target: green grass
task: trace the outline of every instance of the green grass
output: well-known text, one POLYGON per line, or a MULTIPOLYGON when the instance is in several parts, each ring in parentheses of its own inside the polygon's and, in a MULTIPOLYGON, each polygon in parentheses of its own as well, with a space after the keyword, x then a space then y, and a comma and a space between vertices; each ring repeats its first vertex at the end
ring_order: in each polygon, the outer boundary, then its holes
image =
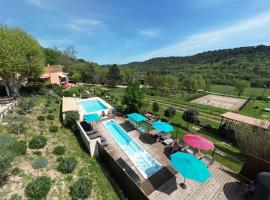
MULTIPOLYGON (((244 161, 246 157, 238 149, 223 142, 223 141, 217 134, 216 128, 212 131, 204 130, 200 130, 198 131, 192 128, 194 126, 192 125, 189 126, 189 130, 185 127, 187 126, 186 122, 182 119, 182 114, 178 112, 176 114, 169 122, 170 123, 174 126, 175 130, 173 133, 173 135, 178 137, 181 140, 183 140, 183 137, 186 133, 191 132, 196 133, 205 137, 214 142, 215 146, 218 150, 222 151, 231 156, 243 162, 244 161)), ((215 155, 214 153, 214 159, 222 164, 227 167, 235 171, 235 172, 239 172, 242 166, 242 162, 237 162, 231 158, 222 156, 216 153, 215 155)), ((168 120, 169 119, 164 116, 164 108, 160 108, 158 115, 162 117, 163 118, 168 120)), ((212 127, 217 128, 218 126, 219 125, 209 121, 209 123, 212 127)), ((207 152, 205 153, 211 154, 211 152, 207 152)))
POLYGON ((250 100, 244 107, 240 112, 240 114, 246 115, 261 119, 265 119, 270 120, 270 112, 263 112, 263 114, 260 114, 261 109, 268 108, 270 108, 270 102, 268 102, 261 100, 250 100))
MULTIPOLYGON (((56 156, 52 153, 55 146, 59 145, 59 142, 67 147, 66 155, 75 157, 79 163, 74 171, 71 175, 75 177, 79 177, 81 176, 90 178, 93 183, 93 199, 119 199, 117 192, 108 178, 105 174, 103 167, 96 158, 91 158, 89 154, 86 150, 79 137, 69 129, 63 127, 60 121, 60 104, 56 104, 50 97, 44 96, 35 96, 36 107, 33 110, 27 117, 27 130, 23 134, 17 135, 13 134, 12 137, 29 141, 33 135, 37 135, 41 134, 47 137, 48 141, 46 147, 40 150, 44 156, 48 159, 50 164, 47 166, 46 171, 50 171, 50 174, 55 174, 57 165, 56 156), (38 126, 37 116, 44 114, 48 114, 44 106, 45 104, 49 104, 49 108, 53 111, 52 115, 54 115, 54 120, 49 121, 49 120, 44 121, 46 127, 43 129, 38 126), (47 127, 52 125, 59 127, 58 133, 50 133, 47 127)), ((51 195, 59 195, 58 199, 69 199, 69 186, 70 184, 66 178, 66 175, 61 174, 54 177, 54 184, 56 191, 51 195)), ((0 142, 9 143, 13 141, 7 136, 11 135, 7 125, 0 125, 0 131, 1 133, 0 142)), ((36 160, 39 155, 35 155, 31 150, 28 150, 27 154, 21 157, 19 157, 26 161, 36 160)), ((24 186, 32 180, 27 179, 23 185, 24 186)), ((31 173, 27 172, 26 176, 32 177, 31 173)), ((23 171, 23 164, 19 166, 23 171)), ((0 200, 1 198, 1 192, 0 194, 0 200)))
MULTIPOLYGON (((218 85, 212 84, 211 87, 210 91, 212 92, 224 94, 231 95, 237 95, 237 93, 234 88, 234 86, 224 85, 218 85)), ((243 96, 248 96, 246 97, 255 96, 261 96, 263 94, 264 90, 264 88, 259 88, 252 87, 248 88, 244 91, 243 96)), ((268 87, 265 92, 265 96, 270 96, 270 90, 268 87)))
MULTIPOLYGON (((213 129, 212 131, 201 130, 197 131, 190 125, 189 130, 186 127, 186 122, 182 118, 182 113, 177 112, 175 116, 169 121, 175 128, 173 135, 177 135, 180 140, 182 140, 183 135, 189 132, 193 132, 203 136, 214 142, 216 148, 225 153, 243 162, 246 157, 238 149, 223 142, 223 141, 217 134, 217 129, 219 126, 219 124, 207 119, 205 120, 210 124, 213 129)), ((191 103, 189 102, 190 98, 182 95, 176 95, 178 96, 169 97, 151 96, 147 96, 147 99, 155 100, 159 100, 161 102, 165 102, 174 106, 181 106, 182 105, 190 107, 194 107, 199 110, 199 113, 202 112, 210 115, 217 116, 227 111, 227 110, 191 103)), ((235 171, 235 172, 239 172, 243 164, 234 160, 229 157, 223 156, 214 153, 214 159, 222 164, 227 167, 235 171)), ((109 93, 120 99, 124 93, 124 89, 116 88, 118 89, 111 89, 109 93)), ((164 109, 161 105, 159 110, 158 115, 167 120, 169 119, 164 116, 164 109)), ((151 110, 152 105, 150 102, 148 110, 151 110)), ((120 100, 117 104, 121 104, 120 100)), ((211 152, 207 152, 205 153, 211 154, 211 152)))

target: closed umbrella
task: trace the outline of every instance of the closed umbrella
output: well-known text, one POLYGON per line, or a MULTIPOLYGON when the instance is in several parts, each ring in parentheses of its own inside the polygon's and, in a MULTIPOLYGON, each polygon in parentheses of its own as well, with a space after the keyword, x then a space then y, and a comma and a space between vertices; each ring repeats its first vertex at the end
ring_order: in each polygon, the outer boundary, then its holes
POLYGON ((193 134, 185 134, 183 138, 185 142, 186 143, 190 146, 196 149, 201 150, 213 150, 215 148, 213 142, 199 135, 193 134))
POLYGON ((186 189, 186 187, 185 182, 186 178, 194 180, 201 183, 205 182, 205 181, 211 177, 211 175, 208 169, 204 163, 191 154, 180 152, 176 152, 170 156, 171 158, 171 163, 172 167, 176 169, 179 173, 181 173, 184 178, 184 182, 179 185, 184 189, 186 189))

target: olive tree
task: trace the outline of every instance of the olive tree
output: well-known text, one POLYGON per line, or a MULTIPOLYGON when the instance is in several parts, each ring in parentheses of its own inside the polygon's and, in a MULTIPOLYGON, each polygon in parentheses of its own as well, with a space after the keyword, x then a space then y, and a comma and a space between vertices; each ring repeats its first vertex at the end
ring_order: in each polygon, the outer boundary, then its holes
POLYGON ((9 28, 5 26, 0 25, 0 75, 3 80, 6 89, 7 95, 15 97, 19 95, 19 90, 23 82, 29 77, 38 77, 42 71, 42 67, 44 66, 44 56, 42 48, 36 40, 30 35, 19 28, 9 28))
POLYGON ((184 111, 183 116, 182 114, 182 119, 187 122, 187 130, 189 125, 191 123, 196 123, 198 120, 198 111, 195 109, 189 108, 188 110, 184 111))

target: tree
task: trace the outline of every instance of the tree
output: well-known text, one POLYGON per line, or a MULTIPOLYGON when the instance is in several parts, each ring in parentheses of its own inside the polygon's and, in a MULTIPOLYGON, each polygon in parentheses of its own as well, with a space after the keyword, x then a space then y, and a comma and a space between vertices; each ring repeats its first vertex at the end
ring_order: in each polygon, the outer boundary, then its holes
POLYGON ((235 87, 236 93, 237 91, 238 96, 241 96, 244 92, 246 88, 250 87, 250 82, 245 80, 239 80, 237 81, 236 81, 234 85, 235 87))
POLYGON ((74 70, 71 77, 72 79, 73 80, 77 82, 79 82, 81 79, 81 75, 76 69, 75 72, 74 70))
POLYGON ((68 65, 70 64, 76 60, 76 53, 77 53, 73 45, 69 45, 71 46, 68 46, 64 49, 63 54, 64 54, 66 58, 67 59, 63 62, 68 65))
POLYGON ((164 115, 170 119, 176 115, 176 111, 173 107, 169 107, 164 111, 164 115))
POLYGON ((0 26, 0 75, 3 80, 6 89, 7 95, 17 97, 22 84, 28 77, 37 77, 41 74, 44 64, 45 59, 42 48, 36 40, 31 36, 22 30, 18 28, 9 28, 5 26, 0 26))
POLYGON ((146 106, 145 97, 145 93, 143 88, 140 88, 140 84, 137 82, 129 82, 122 100, 122 104, 124 105, 126 112, 130 112, 128 113, 135 112, 141 112, 146 106))
POLYGON ((189 123, 196 123, 198 120, 198 111, 194 109, 191 108, 185 111, 184 112, 182 116, 182 119, 187 122, 187 128, 188 130, 189 123))
POLYGON ((114 87, 120 83, 121 81, 121 75, 120 70, 118 66, 114 64, 115 65, 112 65, 109 69, 107 76, 107 84, 112 87, 114 87))
POLYGON ((153 102, 152 107, 152 111, 156 114, 159 110, 159 104, 157 102, 153 102))
POLYGON ((71 128, 73 128, 74 127, 77 120, 79 120, 80 115, 79 115, 78 111, 67 111, 66 113, 65 111, 65 116, 64 121, 67 126, 71 128))
POLYGON ((193 74, 193 75, 187 78, 182 81, 182 85, 185 89, 190 91, 192 90, 196 90, 201 89, 206 90, 209 85, 209 81, 207 84, 206 81, 202 76, 203 75, 197 74, 193 74))

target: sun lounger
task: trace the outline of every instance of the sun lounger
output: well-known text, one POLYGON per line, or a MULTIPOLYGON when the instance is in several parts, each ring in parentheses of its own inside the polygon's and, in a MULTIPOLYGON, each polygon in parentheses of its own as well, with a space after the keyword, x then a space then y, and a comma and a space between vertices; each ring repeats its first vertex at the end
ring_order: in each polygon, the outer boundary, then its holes
POLYGON ((92 140, 102 136, 100 133, 93 133, 95 134, 88 135, 91 141, 92 140))
POLYGON ((97 133, 97 131, 95 130, 90 130, 92 131, 87 131, 86 133, 87 135, 91 135, 95 133, 97 133))
POLYGON ((136 185, 139 185, 141 181, 140 177, 136 174, 132 168, 121 158, 120 158, 116 160, 117 162, 125 172, 133 181, 136 185))

